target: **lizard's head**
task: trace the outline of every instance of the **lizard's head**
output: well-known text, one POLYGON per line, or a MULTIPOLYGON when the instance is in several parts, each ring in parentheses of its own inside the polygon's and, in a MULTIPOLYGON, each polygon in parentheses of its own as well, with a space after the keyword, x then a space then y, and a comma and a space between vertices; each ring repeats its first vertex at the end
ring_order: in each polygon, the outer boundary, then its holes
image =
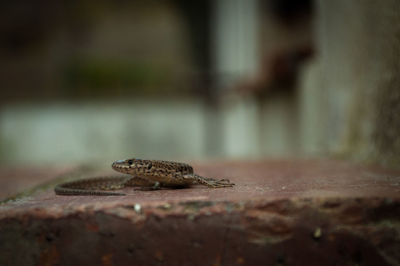
POLYGON ((132 159, 127 159, 125 160, 120 160, 116 161, 112 164, 112 168, 117 171, 119 172, 131 174, 134 172, 143 172, 148 171, 152 168, 152 164, 150 160, 132 159))

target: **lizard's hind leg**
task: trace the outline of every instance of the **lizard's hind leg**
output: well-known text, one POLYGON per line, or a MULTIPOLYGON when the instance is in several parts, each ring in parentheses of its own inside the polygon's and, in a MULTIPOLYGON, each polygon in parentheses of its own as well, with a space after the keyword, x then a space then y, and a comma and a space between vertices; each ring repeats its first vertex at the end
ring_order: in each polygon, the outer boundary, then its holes
POLYGON ((223 179, 217 180, 212 178, 208 178, 197 175, 194 175, 195 178, 198 183, 213 188, 231 187, 235 185, 236 184, 229 182, 231 181, 227 179, 223 179))

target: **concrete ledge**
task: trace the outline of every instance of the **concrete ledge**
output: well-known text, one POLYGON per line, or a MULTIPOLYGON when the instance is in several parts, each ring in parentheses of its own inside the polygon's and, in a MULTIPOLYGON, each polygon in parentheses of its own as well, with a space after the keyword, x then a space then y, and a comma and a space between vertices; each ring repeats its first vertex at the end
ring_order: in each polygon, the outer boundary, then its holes
MULTIPOLYGON (((121 265, 125 264, 142 265, 342 265, 398 265, 400 261, 400 173, 374 167, 364 167, 336 161, 266 161, 262 162, 226 162, 194 165, 198 173, 209 176, 229 178, 237 184, 236 188, 213 189, 198 187, 186 189, 150 191, 124 190, 129 195, 118 197, 90 196, 57 196, 50 190, 2 204, 0 208, 0 265, 121 265)), ((93 175, 111 173, 104 171, 93 175)))

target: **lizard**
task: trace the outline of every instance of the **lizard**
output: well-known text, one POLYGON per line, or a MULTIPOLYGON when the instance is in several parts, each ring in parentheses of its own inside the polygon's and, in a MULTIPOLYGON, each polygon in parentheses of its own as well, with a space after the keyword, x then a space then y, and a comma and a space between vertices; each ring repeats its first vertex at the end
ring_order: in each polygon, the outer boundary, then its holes
POLYGON ((88 178, 64 183, 57 185, 54 190, 57 195, 88 195, 111 196, 119 196, 126 195, 123 193, 106 191, 120 189, 127 187, 141 187, 145 189, 175 188, 188 187, 192 185, 199 184, 212 188, 231 187, 235 185, 226 179, 217 180, 212 178, 203 177, 195 174, 191 165, 184 163, 170 161, 156 160, 133 159, 119 160, 112 163, 112 168, 118 172, 127 174, 130 176, 106 177, 88 178))

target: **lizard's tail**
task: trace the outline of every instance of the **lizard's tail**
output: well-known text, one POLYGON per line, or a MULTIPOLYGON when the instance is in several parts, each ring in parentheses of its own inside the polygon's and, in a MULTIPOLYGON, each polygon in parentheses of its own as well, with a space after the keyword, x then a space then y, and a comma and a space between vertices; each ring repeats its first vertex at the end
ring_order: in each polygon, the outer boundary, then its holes
POLYGON ((128 177, 98 177, 96 178, 92 178, 84 179, 68 182, 61 184, 57 185, 54 190, 57 195, 87 195, 110 196, 120 196, 125 195, 124 193, 104 191, 107 190, 114 190, 123 188, 124 184, 128 177))

